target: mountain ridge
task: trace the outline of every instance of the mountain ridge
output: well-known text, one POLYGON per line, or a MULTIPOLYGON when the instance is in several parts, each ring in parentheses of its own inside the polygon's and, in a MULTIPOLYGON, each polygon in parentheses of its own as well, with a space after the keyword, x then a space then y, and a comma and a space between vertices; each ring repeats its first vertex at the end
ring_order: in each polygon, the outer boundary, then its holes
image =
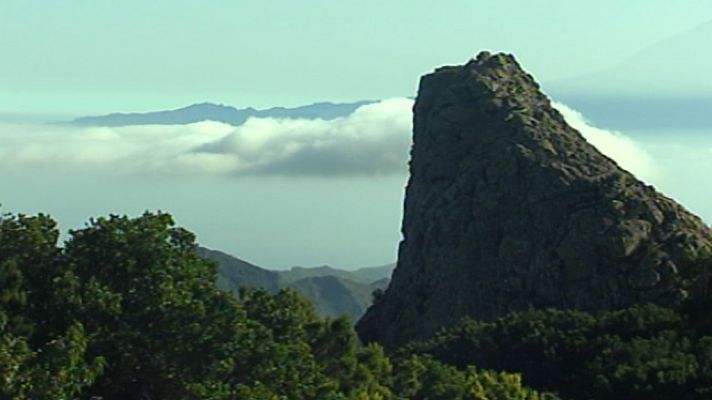
POLYGON ((65 123, 80 126, 106 126, 157 125, 170 125, 194 123, 209 120, 235 126, 243 124, 250 117, 262 118, 309 119, 319 118, 328 120, 346 116, 362 106, 376 102, 369 100, 347 103, 319 102, 307 105, 295 107, 274 107, 266 109, 242 108, 207 102, 192 104, 178 109, 139 113, 112 113, 105 115, 81 117, 65 123))
POLYGON ((376 290, 383 290, 387 286, 391 272, 396 264, 388 264, 383 266, 362 268, 351 271, 342 270, 328 266, 312 267, 296 267, 283 271, 265 269, 218 250, 198 247, 199 256, 218 262, 218 287, 238 294, 241 287, 263 288, 272 293, 277 293, 280 289, 289 288, 298 291, 312 302, 320 315, 330 317, 346 315, 354 322, 358 320, 372 301, 372 293, 376 290))
POLYGON ((390 274, 395 267, 395 263, 379 266, 358 268, 353 270, 346 270, 325 265, 314 267, 293 266, 292 268, 278 272, 281 278, 283 283, 288 284, 304 278, 319 276, 331 275, 357 282, 368 284, 375 282, 385 277, 390 277, 390 274))

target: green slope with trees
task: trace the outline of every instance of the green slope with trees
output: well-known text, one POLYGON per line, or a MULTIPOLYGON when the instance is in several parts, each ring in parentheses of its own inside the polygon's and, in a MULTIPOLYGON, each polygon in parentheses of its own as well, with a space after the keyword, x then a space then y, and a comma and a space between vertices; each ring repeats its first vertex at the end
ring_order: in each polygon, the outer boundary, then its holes
POLYGON ((292 288, 314 303, 318 316, 327 317, 349 316, 354 324, 372 303, 372 293, 379 289, 383 290, 387 287, 394 264, 348 271, 326 266, 308 268, 302 267, 294 267, 289 270, 279 271, 262 268, 220 251, 199 247, 197 252, 200 256, 217 262, 218 266, 217 284, 219 288, 226 289, 238 293, 241 287, 262 288, 274 293, 283 288, 292 288))
POLYGON ((84 229, 71 231, 66 243, 59 245, 59 232, 54 221, 46 216, 3 215, 0 225, 0 399, 106 399, 450 399, 537 399, 549 397, 522 386, 520 375, 483 370, 470 366, 461 368, 445 365, 428 355, 414 355, 390 359, 377 344, 359 345, 347 319, 319 319, 310 303, 292 290, 281 290, 275 294, 263 290, 243 289, 238 297, 216 287, 216 264, 199 257, 193 234, 175 226, 169 214, 146 214, 137 218, 114 216, 90 221, 84 229))
POLYGON ((652 305, 639 305, 626 309, 592 314, 578 311, 564 310, 534 310, 512 314, 491 324, 467 319, 424 342, 412 343, 400 350, 400 357, 429 356, 447 364, 463 368, 470 365, 501 371, 516 371, 522 373, 526 385, 555 392, 567 399, 627 399, 631 400, 698 399, 709 399, 712 393, 712 316, 709 312, 711 303, 688 304, 685 310, 674 310, 652 305))

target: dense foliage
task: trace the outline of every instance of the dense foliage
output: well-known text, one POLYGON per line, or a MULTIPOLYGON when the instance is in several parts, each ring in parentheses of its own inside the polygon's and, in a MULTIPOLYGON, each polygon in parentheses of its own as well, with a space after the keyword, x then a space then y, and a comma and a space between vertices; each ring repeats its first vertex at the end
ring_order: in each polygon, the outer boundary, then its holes
POLYGON ((495 370, 522 372, 526 385, 555 392, 567 399, 709 399, 712 394, 712 331, 709 324, 709 304, 696 303, 678 311, 651 305, 641 305, 623 310, 591 314, 575 311, 535 310, 514 314, 493 323, 464 320, 455 327, 443 331, 431 340, 419 343, 410 343, 400 356, 417 354, 426 355, 455 366, 475 365, 495 370), (705 323, 702 314, 707 314, 705 323))
POLYGON ((91 221, 84 229, 72 231, 63 247, 58 244, 59 234, 55 222, 47 216, 4 215, 0 220, 0 399, 90 399, 94 400, 155 399, 422 399, 535 400, 544 397, 522 386, 519 375, 479 370, 471 366, 457 368, 445 365, 428 355, 412 355, 390 360, 378 345, 359 346, 347 319, 319 319, 309 303, 292 291, 285 290, 273 295, 261 290, 243 290, 238 298, 215 287, 216 273, 214 264, 197 256, 194 235, 174 225, 169 214, 146 214, 136 219, 114 216, 91 221))

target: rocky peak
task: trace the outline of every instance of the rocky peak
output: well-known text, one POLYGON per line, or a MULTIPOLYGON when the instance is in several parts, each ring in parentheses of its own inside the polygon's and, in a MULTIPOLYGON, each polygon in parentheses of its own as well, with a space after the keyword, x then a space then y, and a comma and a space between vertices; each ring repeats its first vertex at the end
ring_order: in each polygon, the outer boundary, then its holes
POLYGON ((532 306, 591 310, 620 308, 637 302, 678 303, 706 284, 688 268, 694 258, 712 250, 711 230, 698 218, 636 178, 593 147, 566 122, 534 80, 511 55, 482 53, 464 65, 443 67, 422 78, 414 110, 414 139, 402 228, 404 239, 400 245, 398 262, 390 286, 356 326, 363 341, 378 341, 391 347, 412 339, 423 338, 465 316, 489 320, 532 306))

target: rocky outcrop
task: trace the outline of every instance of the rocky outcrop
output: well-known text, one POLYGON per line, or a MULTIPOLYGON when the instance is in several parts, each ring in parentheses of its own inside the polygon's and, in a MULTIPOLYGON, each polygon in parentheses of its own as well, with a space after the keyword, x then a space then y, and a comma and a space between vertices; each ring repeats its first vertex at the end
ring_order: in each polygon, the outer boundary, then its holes
POLYGON ((705 284, 707 277, 689 267, 695 258, 712 248, 709 228, 698 218, 636 178, 594 148, 564 120, 535 82, 510 55, 483 53, 463 66, 442 67, 422 78, 414 110, 414 141, 407 188, 398 263, 390 285, 356 326, 363 341, 378 341, 389 347, 426 336, 467 316, 488 321, 531 306, 539 308, 613 309, 639 302, 677 304, 705 284))

